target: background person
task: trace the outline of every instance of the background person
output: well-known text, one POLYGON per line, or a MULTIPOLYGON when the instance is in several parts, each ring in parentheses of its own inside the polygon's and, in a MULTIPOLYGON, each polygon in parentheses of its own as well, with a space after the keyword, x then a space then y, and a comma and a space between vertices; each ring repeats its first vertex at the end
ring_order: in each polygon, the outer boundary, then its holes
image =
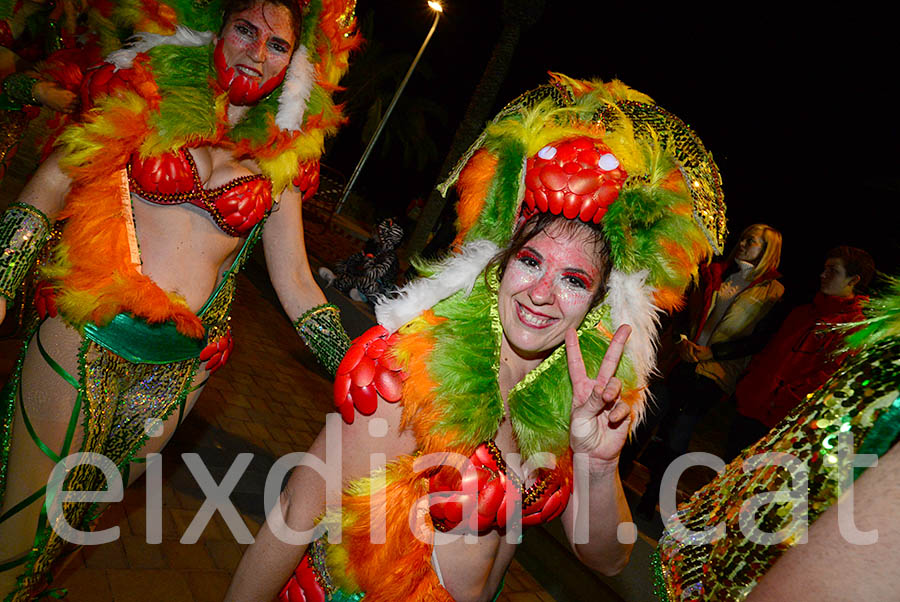
POLYGON ((686 452, 696 426, 714 404, 729 396, 754 353, 764 345, 765 335, 757 328, 785 292, 777 271, 780 260, 782 243, 781 234, 772 227, 762 224, 748 226, 742 233, 738 242, 726 259, 702 266, 699 284, 689 298, 687 331, 682 333, 675 346, 680 360, 664 380, 670 404, 662 416, 658 433, 642 456, 650 471, 650 480, 637 510, 644 516, 651 516, 656 506, 662 475, 670 462, 686 452))
POLYGON ((735 394, 737 413, 728 438, 727 459, 732 459, 745 447, 761 438, 779 422, 809 394, 820 387, 842 364, 848 352, 844 347, 845 330, 835 326, 863 320, 862 305, 868 298, 857 293, 866 289, 875 271, 874 261, 867 252, 853 247, 841 246, 828 252, 820 279, 820 288, 812 303, 798 307, 789 314, 773 338, 761 352, 754 357, 747 372, 738 384, 735 394))

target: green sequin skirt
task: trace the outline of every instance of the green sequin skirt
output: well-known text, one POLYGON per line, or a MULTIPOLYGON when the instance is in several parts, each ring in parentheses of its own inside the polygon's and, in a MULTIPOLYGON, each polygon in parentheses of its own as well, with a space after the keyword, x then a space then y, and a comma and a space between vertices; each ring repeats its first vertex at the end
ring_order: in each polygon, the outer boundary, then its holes
MULTIPOLYGON (((147 344, 146 329, 138 327, 136 333, 144 336, 131 338, 143 342, 144 351, 153 355, 154 363, 130 361, 135 359, 133 351, 122 351, 130 360, 116 353, 109 337, 92 336, 88 328, 80 346, 77 378, 65 372, 44 350, 36 327, 31 344, 36 344, 48 365, 74 387, 76 399, 62 449, 50 449, 31 427, 22 397, 22 366, 28 345, 23 349, 12 378, 3 389, 1 398, 3 423, 0 439, 0 501, 5 491, 13 424, 16 411, 21 412, 31 439, 54 463, 78 451, 103 455, 116 465, 126 485, 132 462, 147 440, 150 428, 184 407, 200 362, 197 357, 203 344, 193 343, 193 357, 185 357, 183 352, 174 354, 175 361, 162 362, 163 352, 174 344, 162 338, 154 353, 147 344), (78 422, 84 426, 84 439, 80 450, 69 449, 78 422)), ((90 492, 107 490, 106 479, 101 470, 88 464, 80 464, 66 474, 62 490, 84 492, 77 503, 64 503, 55 523, 42 508, 34 541, 28 556, 12 564, 24 564, 25 570, 18 580, 16 591, 7 597, 8 601, 29 600, 47 586, 53 563, 74 546, 59 536, 63 520, 77 530, 86 530, 99 513, 90 492)), ((24 499, 25 504, 10 509, 0 520, 14 520, 17 511, 35 502, 44 505, 46 487, 24 499)), ((118 334, 125 334, 120 320, 118 334)))

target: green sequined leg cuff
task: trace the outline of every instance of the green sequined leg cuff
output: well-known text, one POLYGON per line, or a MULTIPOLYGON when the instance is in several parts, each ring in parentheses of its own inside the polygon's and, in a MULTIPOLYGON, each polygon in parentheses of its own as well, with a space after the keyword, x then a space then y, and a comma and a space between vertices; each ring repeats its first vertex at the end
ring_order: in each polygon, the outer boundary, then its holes
POLYGON ((22 73, 13 73, 4 79, 2 83, 2 94, 0 94, 0 106, 5 109, 12 110, 20 109, 26 105, 39 105, 40 103, 33 97, 33 89, 35 85, 40 80, 22 73))
POLYGON ((321 364, 328 370, 331 375, 335 375, 340 363, 350 346, 351 342, 341 323, 339 309, 334 304, 323 304, 312 308, 304 313, 294 324, 295 329, 306 344, 312 351, 321 364))
POLYGON ((32 206, 21 203, 12 203, 0 220, 0 294, 9 300, 13 300, 42 247, 50 237, 51 227, 49 219, 40 211, 32 206))

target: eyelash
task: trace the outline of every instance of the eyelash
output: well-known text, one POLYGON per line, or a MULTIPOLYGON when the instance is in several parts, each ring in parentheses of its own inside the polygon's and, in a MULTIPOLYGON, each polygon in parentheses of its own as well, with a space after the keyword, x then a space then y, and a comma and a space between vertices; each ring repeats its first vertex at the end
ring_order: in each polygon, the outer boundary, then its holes
MULTIPOLYGON (((241 24, 235 24, 234 28, 242 36, 250 38, 254 37, 251 29, 245 25, 241 24)), ((271 42, 267 45, 272 49, 282 54, 289 52, 289 48, 277 42, 271 42)))
MULTIPOLYGON (((570 285, 580 289, 589 290, 591 285, 590 281, 581 275, 573 273, 563 273, 563 279, 570 285)), ((528 268, 536 268, 541 266, 541 260, 528 251, 522 250, 515 259, 528 268)))
POLYGON ((517 255, 517 260, 526 266, 532 268, 538 267, 542 264, 539 259, 531 253, 523 250, 517 255))
POLYGON ((563 277, 571 284, 575 286, 586 290, 590 288, 590 283, 587 279, 582 276, 575 274, 564 274, 563 277))

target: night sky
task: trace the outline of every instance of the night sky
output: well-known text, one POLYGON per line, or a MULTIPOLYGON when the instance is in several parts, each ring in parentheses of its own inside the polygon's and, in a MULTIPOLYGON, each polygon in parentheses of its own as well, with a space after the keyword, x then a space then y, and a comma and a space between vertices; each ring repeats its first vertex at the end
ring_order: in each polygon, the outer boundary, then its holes
MULTIPOLYGON (((900 48, 895 22, 885 11, 849 3, 839 9, 783 9, 789 4, 743 7, 722 4, 716 9, 685 8, 674 3, 663 9, 636 4, 549 1, 539 24, 522 35, 508 76, 495 103, 495 112, 518 94, 545 82, 548 69, 577 77, 618 78, 650 96, 691 125, 714 156, 722 172, 731 234, 729 248, 745 225, 767 222, 784 232, 782 266, 789 304, 808 301, 816 289, 825 251, 841 243, 868 249, 882 270, 900 274, 900 249, 895 206, 900 195, 897 61, 900 48)), ((425 197, 437 179, 439 167, 501 29, 500 0, 447 0, 444 17, 404 95, 439 102, 446 112, 446 124, 436 119, 428 124, 429 136, 439 148, 439 157, 422 169, 402 169, 396 156, 381 159, 377 146, 356 187, 377 204, 379 215, 397 214, 412 198, 425 197)), ((359 0, 358 15, 375 19, 371 38, 390 51, 415 54, 433 19, 423 0, 359 0)), ((359 130, 351 124, 339 137, 325 162, 349 174, 363 150, 359 130)), ((395 111, 392 121, 405 116, 395 111)))

